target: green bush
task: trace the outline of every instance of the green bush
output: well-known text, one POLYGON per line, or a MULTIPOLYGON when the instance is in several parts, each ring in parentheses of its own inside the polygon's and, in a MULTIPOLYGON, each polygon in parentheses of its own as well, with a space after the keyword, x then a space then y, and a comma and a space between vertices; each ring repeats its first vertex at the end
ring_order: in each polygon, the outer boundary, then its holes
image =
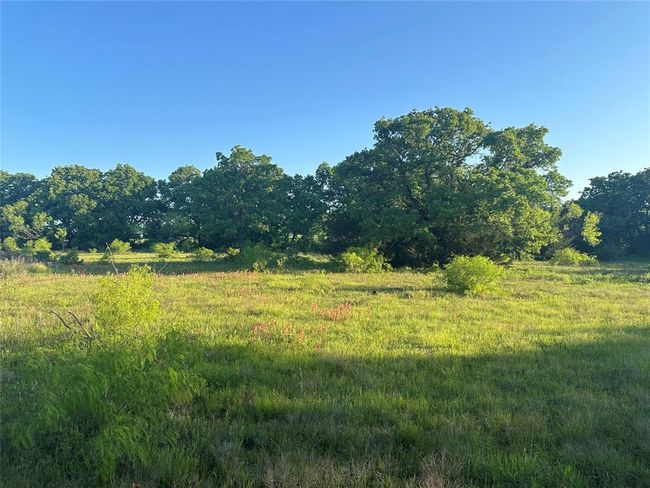
POLYGON ((17 241, 14 237, 6 237, 2 242, 1 248, 4 253, 10 256, 17 256, 20 252, 20 248, 17 241))
POLYGON ((39 239, 27 241, 24 248, 24 253, 28 256, 32 257, 40 261, 50 261, 54 260, 55 255, 52 251, 52 244, 45 238, 37 238, 39 239))
POLYGON ((98 334, 107 340, 125 337, 146 336, 157 322, 159 317, 159 301, 155 298, 153 288, 155 275, 149 266, 132 265, 126 274, 107 276, 100 281, 98 289, 93 298, 95 325, 98 334))
POLYGON ((184 252, 191 252, 197 248, 198 247, 198 243, 196 239, 191 237, 187 237, 189 238, 184 238, 179 241, 177 247, 179 251, 184 252))
POLYGON ((115 255, 124 254, 130 251, 131 247, 130 243, 122 241, 118 239, 114 239, 112 242, 107 245, 107 249, 106 253, 110 255, 111 254, 115 255))
POLYGON ((152 251, 160 258, 169 258, 173 257, 176 252, 176 243, 155 243, 152 247, 152 251))
POLYGON ((239 248, 235 247, 228 247, 225 252, 230 257, 234 257, 239 255, 241 251, 239 248))
POLYGON ((375 273, 390 270, 391 266, 386 262, 384 257, 375 249, 356 247, 352 247, 341 254, 341 260, 343 268, 346 272, 357 273, 375 273))
POLYGON ((198 262, 210 261, 215 259, 215 252, 210 249, 204 247, 200 247, 191 252, 191 260, 198 262))
POLYGON ((502 268, 486 257, 480 256, 456 256, 444 269, 444 274, 447 282, 447 286, 451 291, 469 294, 482 292, 492 288, 496 287, 499 280, 503 272, 502 268))
POLYGON ((59 261, 61 264, 70 265, 79 264, 83 261, 79 257, 79 253, 77 249, 73 249, 63 254, 59 257, 59 261))
POLYGON ((550 260, 554 264, 576 266, 588 266, 597 264, 597 260, 596 257, 578 251, 572 248, 563 248, 554 253, 550 260))
POLYGON ((286 258, 282 254, 274 251, 261 242, 254 244, 246 244, 234 258, 239 265, 248 270, 255 271, 264 271, 275 268, 283 268, 286 258))

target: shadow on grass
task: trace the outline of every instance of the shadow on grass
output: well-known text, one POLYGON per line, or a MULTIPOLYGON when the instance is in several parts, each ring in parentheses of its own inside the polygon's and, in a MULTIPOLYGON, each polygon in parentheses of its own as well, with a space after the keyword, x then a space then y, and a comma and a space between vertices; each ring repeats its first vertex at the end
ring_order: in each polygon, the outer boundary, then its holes
MULTIPOLYGON (((335 287, 337 291, 349 293, 349 292, 367 294, 371 295, 384 294, 394 295, 400 298, 411 298, 417 296, 427 296, 442 295, 454 293, 441 284, 441 285, 425 287, 418 285, 393 286, 389 285, 343 285, 335 287)), ((462 293, 457 294, 462 295, 462 293)))
MULTIPOLYGON (((72 273, 96 275, 110 273, 115 271, 124 272, 132 265, 150 265, 157 273, 170 275, 179 274, 189 274, 250 271, 235 259, 221 258, 211 261, 167 261, 158 259, 144 260, 136 256, 132 261, 121 260, 114 262, 97 261, 72 265, 53 264, 48 266, 52 272, 67 274, 72 273)), ((334 272, 338 271, 337 263, 330 259, 316 258, 309 255, 296 254, 288 257, 284 267, 269 270, 278 273, 307 272, 315 271, 328 272, 334 272)))
POLYGON ((5 342, 3 404, 2 471, 9 486, 94 485, 107 465, 111 476, 102 481, 122 487, 134 480, 148 486, 199 486, 248 485, 309 486, 430 485, 437 486, 643 486, 650 477, 650 327, 626 327, 602 341, 557 344, 520 352, 464 356, 442 354, 385 356, 331 354, 315 350, 309 342, 268 344, 251 337, 247 344, 220 345, 180 333, 172 333, 149 348, 140 348, 133 343, 86 350, 69 345, 69 340, 44 345, 22 342, 5 342), (23 432, 31 432, 33 443, 21 441, 23 432))
POLYGON ((514 274, 523 276, 527 279, 541 281, 539 280, 557 281, 557 277, 564 278, 568 281, 582 281, 586 282, 595 281, 600 281, 622 283, 650 283, 650 261, 630 261, 628 262, 609 262, 603 263, 593 266, 557 266, 538 263, 539 264, 529 267, 513 267, 514 274))

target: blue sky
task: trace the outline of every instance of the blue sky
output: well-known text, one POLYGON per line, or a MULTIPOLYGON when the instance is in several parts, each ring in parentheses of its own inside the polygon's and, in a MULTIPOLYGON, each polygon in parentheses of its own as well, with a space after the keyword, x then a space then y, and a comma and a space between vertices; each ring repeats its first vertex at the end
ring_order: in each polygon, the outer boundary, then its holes
POLYGON ((105 169, 124 162, 160 179, 182 164, 194 164, 203 169, 214 165, 214 153, 239 144, 269 155, 289 173, 311 173, 322 160, 335 164, 354 151, 371 145, 374 120, 434 106, 469 107, 496 128, 534 123, 550 128, 549 142, 562 148, 561 171, 575 182, 574 197, 590 177, 616 170, 637 171, 650 165, 650 3, 125 3, 119 2, 1 3, 1 168, 12 172, 29 171, 42 178, 56 165, 74 163, 105 169))

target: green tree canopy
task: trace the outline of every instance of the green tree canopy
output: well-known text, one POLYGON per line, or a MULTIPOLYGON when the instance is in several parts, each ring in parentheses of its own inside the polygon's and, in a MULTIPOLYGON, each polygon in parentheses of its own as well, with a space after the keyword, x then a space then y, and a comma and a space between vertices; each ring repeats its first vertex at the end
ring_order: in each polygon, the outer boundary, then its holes
POLYGON ((650 167, 635 174, 620 172, 614 172, 604 177, 598 177, 590 179, 590 184, 582 193, 579 203, 584 209, 601 214, 600 229, 602 233, 601 244, 595 249, 602 257, 617 257, 625 254, 650 255, 650 167))
POLYGON ((335 201, 330 229, 333 242, 343 248, 353 244, 379 245, 395 264, 423 264, 437 260, 445 260, 453 254, 484 254, 490 256, 505 253, 537 252, 558 237, 553 223, 560 206, 560 197, 565 194, 569 182, 558 174, 556 166, 561 151, 544 143, 546 129, 534 126, 493 131, 468 109, 461 111, 448 108, 437 108, 420 112, 415 111, 393 119, 382 119, 375 124, 375 142, 374 147, 354 154, 335 167, 331 185, 335 201))
POLYGON ((190 165, 180 167, 171 173, 168 179, 158 182, 159 196, 162 206, 162 213, 160 217, 160 239, 166 241, 177 241, 188 238, 197 238, 201 227, 199 219, 196 199, 202 173, 198 168, 190 165))
POLYGON ((375 122, 373 146, 354 153, 336 165, 321 164, 313 175, 288 175, 268 157, 236 145, 229 154, 216 153, 216 166, 203 172, 191 165, 181 166, 160 182, 123 163, 105 172, 78 165, 57 166, 42 181, 29 174, 0 171, 0 239, 13 236, 18 244, 44 237, 58 248, 100 248, 116 239, 136 245, 170 241, 187 250, 197 245, 217 249, 261 243, 278 248, 321 249, 339 252, 354 246, 380 250, 393 265, 419 266, 448 261, 453 255, 518 256, 523 254, 548 255, 568 245, 584 251, 594 247, 599 254, 650 254, 650 168, 633 175, 619 172, 593 179, 578 202, 562 202, 570 183, 556 168, 562 151, 546 143, 547 129, 532 124, 521 127, 492 128, 469 109, 433 108, 375 122))
POLYGON ((281 229, 287 197, 282 191, 285 176, 281 168, 271 162, 271 158, 265 155, 258 156, 248 149, 236 145, 228 156, 220 152, 216 154, 217 166, 205 171, 197 186, 196 192, 197 216, 202 224, 199 230, 200 242, 216 247, 243 246, 247 240, 270 243, 281 229))

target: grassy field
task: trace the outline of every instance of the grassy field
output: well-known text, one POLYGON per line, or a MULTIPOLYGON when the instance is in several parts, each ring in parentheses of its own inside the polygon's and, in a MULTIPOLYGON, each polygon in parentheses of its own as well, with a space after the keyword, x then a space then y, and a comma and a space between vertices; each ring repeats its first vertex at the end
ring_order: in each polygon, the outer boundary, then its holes
MULTIPOLYGON (((539 263, 520 263, 508 268, 500 290, 474 297, 447 292, 441 273, 399 272, 361 275, 303 271, 276 273, 220 272, 223 263, 191 263, 179 260, 167 265, 158 262, 154 290, 162 308, 158 326, 147 341, 119 341, 90 345, 65 328, 51 312, 75 314, 83 324, 94 315, 92 297, 109 265, 87 263, 74 269, 60 267, 49 273, 18 274, 0 279, 0 313, 2 348, 2 392, 1 481, 3 486, 129 486, 134 482, 143 487, 180 486, 650 486, 650 266, 647 262, 607 264, 586 268, 557 267, 539 263)), ((132 255, 121 262, 150 260, 152 256, 132 255)))

